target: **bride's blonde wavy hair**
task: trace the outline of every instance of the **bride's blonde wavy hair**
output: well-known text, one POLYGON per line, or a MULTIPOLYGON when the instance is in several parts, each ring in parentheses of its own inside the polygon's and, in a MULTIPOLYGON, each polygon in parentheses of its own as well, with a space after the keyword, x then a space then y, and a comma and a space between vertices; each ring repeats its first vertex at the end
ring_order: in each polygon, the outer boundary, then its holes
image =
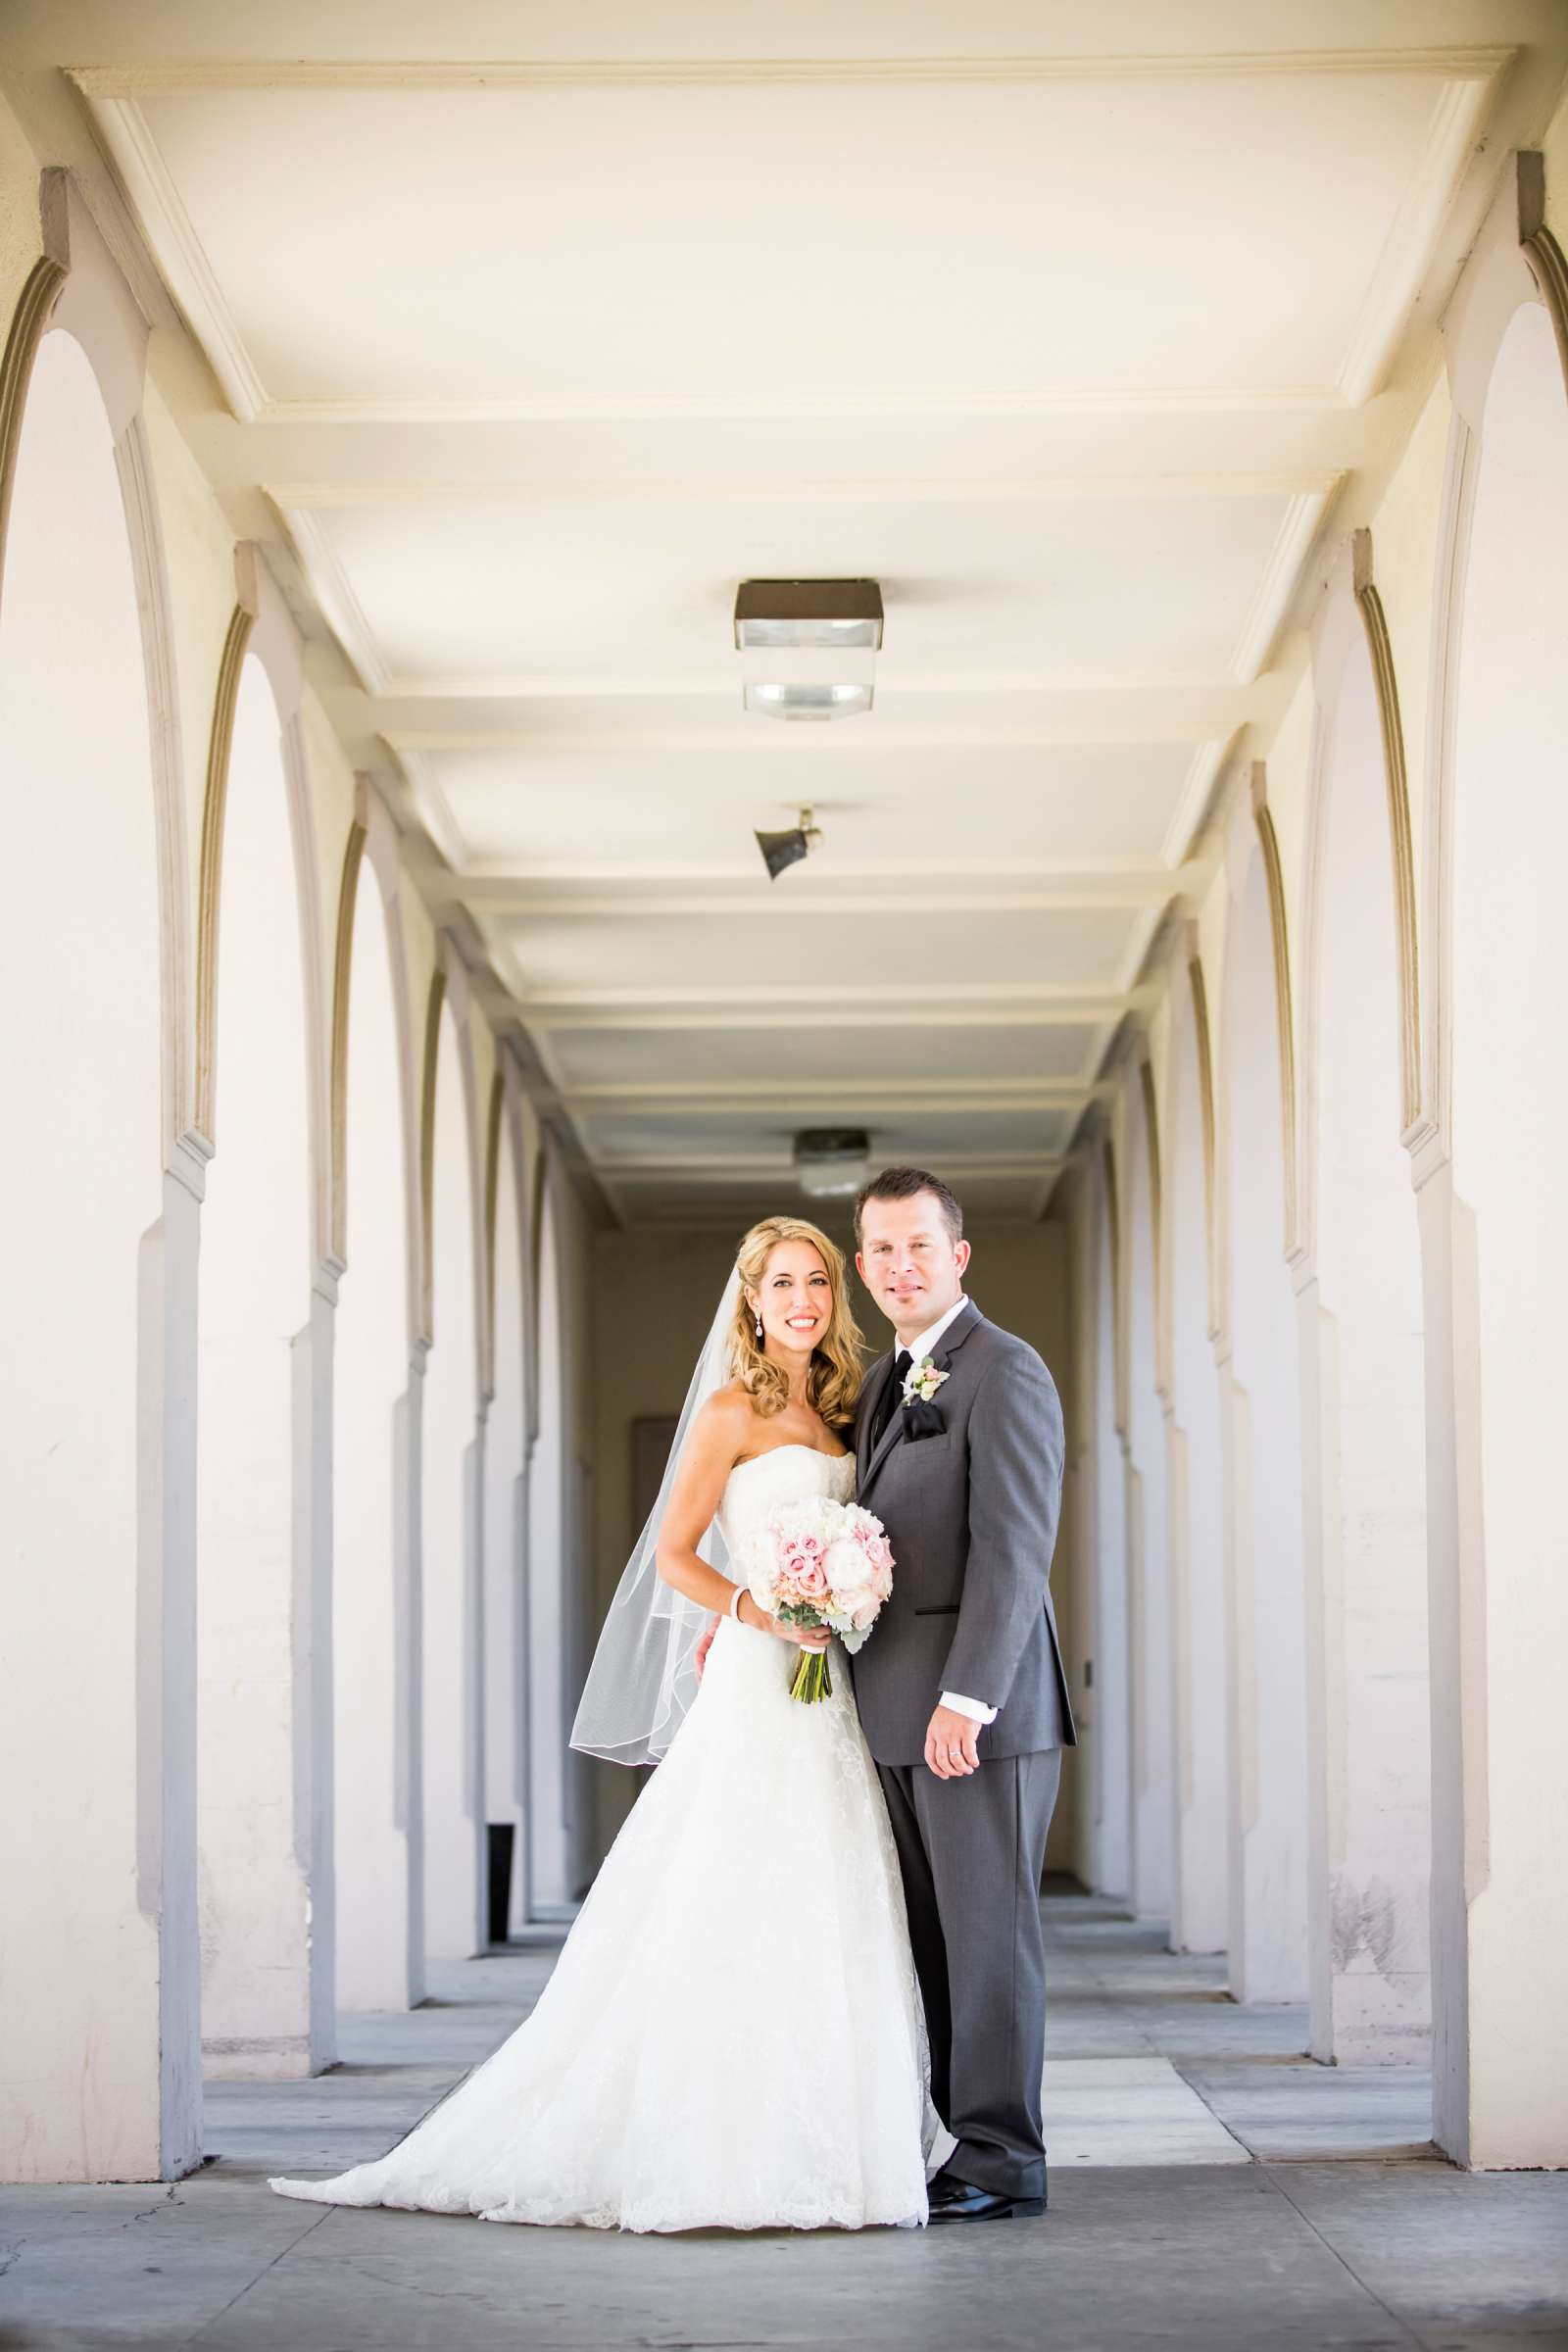
POLYGON ((788 1241, 806 1243, 816 1250, 829 1277, 833 1302, 826 1331, 813 1351, 807 1379, 807 1401, 829 1427, 843 1428, 852 1421, 861 1383, 861 1336, 850 1307, 844 1255, 826 1235, 806 1219, 784 1215, 765 1218, 751 1228, 741 1241, 735 1258, 741 1284, 729 1348, 736 1375, 760 1416, 771 1417, 784 1409, 790 1398, 786 1371, 767 1357, 756 1334, 756 1310, 747 1302, 746 1290, 760 1293, 769 1258, 777 1246, 788 1241))

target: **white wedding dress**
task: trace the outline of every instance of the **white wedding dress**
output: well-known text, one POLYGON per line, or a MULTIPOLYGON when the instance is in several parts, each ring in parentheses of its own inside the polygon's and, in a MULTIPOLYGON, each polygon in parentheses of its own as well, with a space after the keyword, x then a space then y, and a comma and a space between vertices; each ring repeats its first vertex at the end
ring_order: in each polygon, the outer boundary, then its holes
MULTIPOLYGON (((325 2180, 270 2180, 287 2196, 343 2205, 407 2207, 505 2222, 669 2231, 706 2227, 808 2229, 924 2223, 934 2151, 952 2147, 931 2107, 925 2032, 894 1842, 874 1766, 859 1728, 843 1649, 831 1645, 832 1696, 809 1706, 787 1694, 799 1653, 768 1634, 721 1620, 697 1698, 609 1853, 532 2015, 386 2156, 325 2180)), ((778 1506, 818 1491, 849 1499, 855 1463, 789 1444, 735 1467, 717 1516, 733 1558, 752 1528, 778 1506)))

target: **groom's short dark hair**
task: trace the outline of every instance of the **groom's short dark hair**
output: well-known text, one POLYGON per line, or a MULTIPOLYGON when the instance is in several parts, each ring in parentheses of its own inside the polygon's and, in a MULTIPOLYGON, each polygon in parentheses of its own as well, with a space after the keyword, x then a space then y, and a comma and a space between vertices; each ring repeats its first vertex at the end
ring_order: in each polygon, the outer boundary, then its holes
POLYGON ((940 1179, 926 1170, 911 1166, 897 1166, 883 1170, 861 1189, 855 1202, 855 1230, 858 1247, 862 1239, 863 1208, 870 1200, 905 1200, 928 1192, 935 1198, 951 1240, 955 1245, 962 1239, 963 1217, 961 1206, 952 1190, 940 1179))

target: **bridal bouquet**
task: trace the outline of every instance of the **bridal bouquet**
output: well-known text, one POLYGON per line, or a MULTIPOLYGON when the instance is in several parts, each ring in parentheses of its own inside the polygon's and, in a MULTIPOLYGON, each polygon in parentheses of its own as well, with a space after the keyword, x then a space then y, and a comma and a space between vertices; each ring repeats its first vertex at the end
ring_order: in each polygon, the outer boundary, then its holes
MULTIPOLYGON (((753 1532, 741 1563, 756 1604, 789 1624, 831 1629, 852 1654, 861 1646, 892 1589, 893 1554, 881 1522, 867 1510, 821 1495, 783 1506, 753 1532)), ((790 1695, 808 1704, 829 1696, 832 1689, 825 1651, 803 1651, 790 1695)))

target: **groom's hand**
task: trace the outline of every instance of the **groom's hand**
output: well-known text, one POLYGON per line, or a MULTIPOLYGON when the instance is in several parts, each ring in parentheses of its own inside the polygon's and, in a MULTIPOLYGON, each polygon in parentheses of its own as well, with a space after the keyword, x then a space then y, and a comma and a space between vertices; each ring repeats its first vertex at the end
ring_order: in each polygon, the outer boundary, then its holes
POLYGON ((696 1677, 699 1684, 702 1680, 708 1655, 716 1634, 719 1618, 714 1616, 699 1642, 695 1654, 696 1677))
POLYGON ((939 1704, 932 1716, 926 1736, 924 1752, 926 1764, 941 1779, 964 1777, 978 1769, 978 1737, 982 1727, 978 1721, 956 1710, 939 1704))

